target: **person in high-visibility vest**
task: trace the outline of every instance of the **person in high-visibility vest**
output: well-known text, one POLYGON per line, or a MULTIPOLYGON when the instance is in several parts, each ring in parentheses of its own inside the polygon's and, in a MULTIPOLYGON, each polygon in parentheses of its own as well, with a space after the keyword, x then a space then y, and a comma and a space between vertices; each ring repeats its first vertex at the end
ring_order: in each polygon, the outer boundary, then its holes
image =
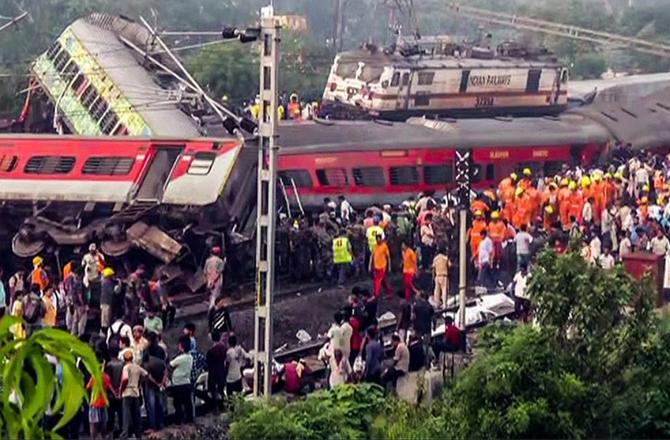
POLYGON ((369 268, 372 255, 377 244, 376 237, 377 235, 381 235, 385 239, 384 229, 380 226, 381 219, 377 217, 373 217, 372 225, 366 228, 366 236, 368 247, 366 254, 365 263, 367 268, 369 268))
POLYGON ((32 259, 33 265, 33 270, 30 275, 29 278, 31 285, 38 285, 41 291, 43 292, 49 284, 49 279, 46 272, 43 268, 43 259, 39 256, 37 256, 32 259))
POLYGON ((333 241, 333 262, 338 274, 338 287, 342 288, 346 280, 346 274, 353 260, 353 254, 351 244, 345 230, 340 230, 338 236, 333 241))
POLYGON ((288 119, 299 120, 301 119, 301 112, 302 112, 299 100, 298 95, 294 93, 290 97, 290 101, 288 105, 288 119))

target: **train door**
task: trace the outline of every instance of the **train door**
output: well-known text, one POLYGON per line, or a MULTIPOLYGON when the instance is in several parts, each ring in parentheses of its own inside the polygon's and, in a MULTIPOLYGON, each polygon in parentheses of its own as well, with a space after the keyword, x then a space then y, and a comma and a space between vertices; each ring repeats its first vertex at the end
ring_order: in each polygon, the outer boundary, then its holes
POLYGON ((181 156, 184 146, 152 146, 154 153, 138 190, 137 195, 137 200, 158 201, 162 198, 165 187, 169 180, 177 161, 181 156))
POLYGON ((527 93, 535 93, 539 91, 540 80, 542 72, 542 69, 530 69, 528 75, 526 90, 527 93))
POLYGON ((399 70, 400 71, 395 72, 399 74, 399 86, 397 98, 396 107, 399 110, 407 110, 409 101, 409 96, 411 88, 411 72, 399 70))

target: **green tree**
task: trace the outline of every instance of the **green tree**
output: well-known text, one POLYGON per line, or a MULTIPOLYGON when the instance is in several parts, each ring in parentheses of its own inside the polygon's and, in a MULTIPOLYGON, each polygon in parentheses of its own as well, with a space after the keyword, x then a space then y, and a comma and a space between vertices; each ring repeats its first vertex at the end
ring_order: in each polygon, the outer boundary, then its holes
POLYGON ((34 332, 28 339, 15 339, 10 329, 20 321, 14 317, 5 317, 0 322, 0 379, 2 387, 2 401, 0 405, 0 432, 3 438, 16 439, 21 438, 30 439, 59 437, 58 431, 76 415, 84 401, 88 399, 83 375, 77 365, 78 359, 95 380, 95 391, 102 392, 102 375, 101 368, 90 346, 65 332, 53 329, 45 329, 34 332), (43 431, 41 421, 49 409, 57 418, 57 422, 52 431, 43 431), (50 363, 46 356, 52 356, 57 362, 57 367, 50 363))

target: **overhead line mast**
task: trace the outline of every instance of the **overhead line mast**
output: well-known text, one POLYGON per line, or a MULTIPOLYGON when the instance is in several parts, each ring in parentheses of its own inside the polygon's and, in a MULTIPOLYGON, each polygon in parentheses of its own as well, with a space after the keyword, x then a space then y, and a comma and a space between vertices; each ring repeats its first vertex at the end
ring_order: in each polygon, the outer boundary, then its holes
POLYGON ((644 53, 665 57, 670 57, 670 45, 640 39, 632 37, 628 37, 601 31, 595 31, 590 29, 512 14, 492 11, 462 5, 453 1, 446 6, 450 11, 477 21, 490 24, 495 24, 525 30, 599 44, 620 47, 626 47, 644 53))

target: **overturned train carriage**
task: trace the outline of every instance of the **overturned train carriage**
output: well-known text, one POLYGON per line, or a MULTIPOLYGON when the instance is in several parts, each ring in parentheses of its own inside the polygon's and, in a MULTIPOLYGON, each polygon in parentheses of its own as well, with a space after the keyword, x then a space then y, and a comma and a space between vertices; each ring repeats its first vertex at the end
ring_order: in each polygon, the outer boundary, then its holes
POLYGON ((235 138, 154 139, 127 137, 87 138, 64 136, 0 136, 0 230, 9 232, 13 253, 21 257, 29 257, 52 250, 80 247, 92 241, 100 242, 104 253, 110 256, 120 256, 139 247, 167 265, 199 250, 211 236, 220 243, 234 231, 243 231, 252 215, 256 192, 255 151, 245 147, 243 142, 235 138))

